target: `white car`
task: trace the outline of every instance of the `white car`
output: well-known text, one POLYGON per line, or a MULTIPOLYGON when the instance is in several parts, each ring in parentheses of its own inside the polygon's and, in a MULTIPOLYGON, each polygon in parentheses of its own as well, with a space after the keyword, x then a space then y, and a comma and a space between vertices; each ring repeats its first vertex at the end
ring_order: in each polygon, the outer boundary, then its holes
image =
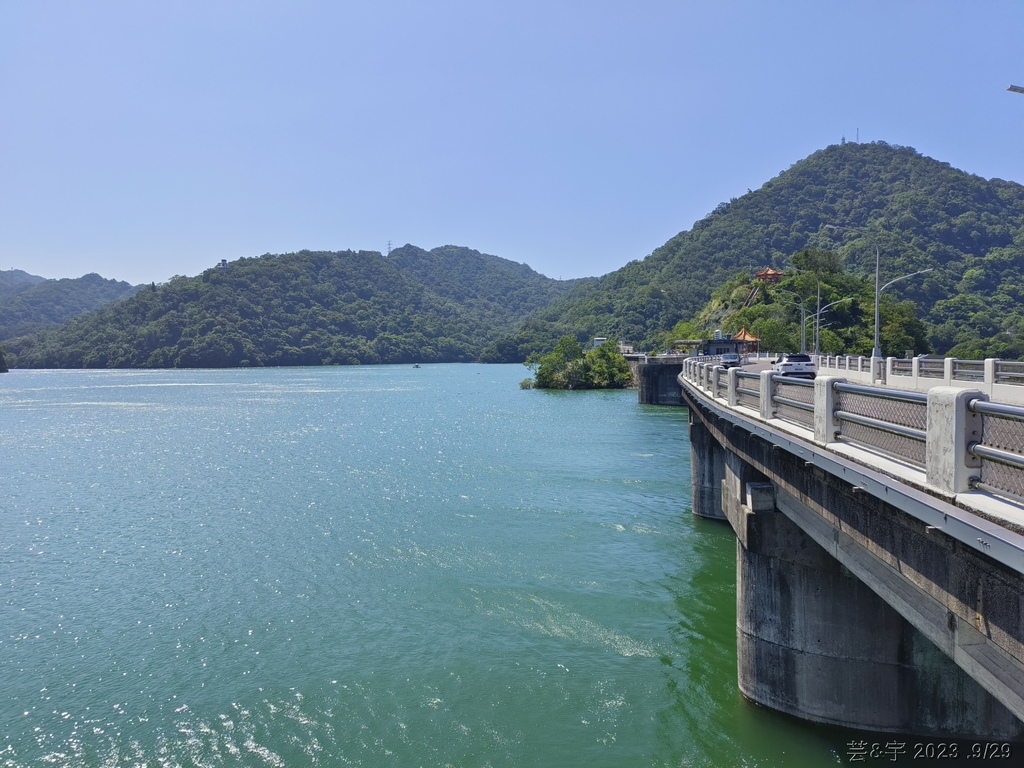
POLYGON ((787 353, 782 355, 777 359, 772 361, 772 371, 782 375, 803 378, 814 379, 816 375, 816 367, 810 355, 803 353, 787 353))
POLYGON ((720 356, 720 365, 727 369, 734 367, 739 367, 743 364, 739 354, 731 353, 725 353, 720 356))

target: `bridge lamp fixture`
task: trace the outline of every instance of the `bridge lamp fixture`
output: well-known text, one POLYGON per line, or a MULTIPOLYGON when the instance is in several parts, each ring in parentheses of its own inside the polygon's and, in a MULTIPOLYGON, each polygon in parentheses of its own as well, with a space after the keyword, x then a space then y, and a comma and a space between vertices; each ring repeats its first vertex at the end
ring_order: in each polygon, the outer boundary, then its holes
POLYGON ((921 270, 898 277, 888 282, 882 286, 880 290, 883 291, 895 283, 908 278, 933 271, 936 268, 926 268, 928 269, 921 270))

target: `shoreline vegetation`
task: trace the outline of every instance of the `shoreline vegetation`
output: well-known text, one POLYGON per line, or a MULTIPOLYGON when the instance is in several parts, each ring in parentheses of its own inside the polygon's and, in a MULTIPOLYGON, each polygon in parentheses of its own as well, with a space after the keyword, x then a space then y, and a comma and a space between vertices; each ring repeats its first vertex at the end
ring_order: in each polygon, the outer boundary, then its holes
POLYGON ((565 335, 557 342, 553 350, 543 355, 531 354, 525 363, 535 377, 522 380, 520 388, 577 390, 584 389, 621 389, 633 384, 633 375, 615 340, 607 340, 586 352, 575 336, 565 335))

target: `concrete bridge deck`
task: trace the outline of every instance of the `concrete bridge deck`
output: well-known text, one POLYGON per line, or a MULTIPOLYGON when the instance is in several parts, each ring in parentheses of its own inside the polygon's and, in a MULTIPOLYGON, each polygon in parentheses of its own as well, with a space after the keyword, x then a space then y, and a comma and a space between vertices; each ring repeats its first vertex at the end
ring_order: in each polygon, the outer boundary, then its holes
POLYGON ((744 695, 763 704, 808 719, 859 728, 962 737, 1024 739, 1024 409, 991 402, 989 393, 960 386, 935 386, 924 392, 867 386, 826 374, 812 382, 789 380, 767 371, 725 370, 706 359, 680 361, 679 400, 690 408, 695 515, 727 519, 737 534, 739 683, 744 695))

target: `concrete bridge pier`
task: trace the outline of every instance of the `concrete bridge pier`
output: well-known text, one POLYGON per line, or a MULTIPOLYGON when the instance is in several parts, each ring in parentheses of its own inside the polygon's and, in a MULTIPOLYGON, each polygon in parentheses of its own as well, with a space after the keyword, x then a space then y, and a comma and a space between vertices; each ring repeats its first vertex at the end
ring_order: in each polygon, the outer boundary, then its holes
POLYGON ((722 484, 725 474, 725 451, 704 423, 691 411, 689 415, 689 435, 691 447, 691 483, 693 491, 693 514, 704 518, 726 520, 722 507, 722 484))
POLYGON ((722 500, 724 511, 737 534, 737 629, 739 689, 746 697, 762 705, 811 721, 865 730, 930 735, 942 738, 1014 738, 1020 735, 1020 724, 1011 713, 899 614, 778 509, 772 482, 738 482, 743 475, 728 468, 737 462, 727 460, 722 500))

